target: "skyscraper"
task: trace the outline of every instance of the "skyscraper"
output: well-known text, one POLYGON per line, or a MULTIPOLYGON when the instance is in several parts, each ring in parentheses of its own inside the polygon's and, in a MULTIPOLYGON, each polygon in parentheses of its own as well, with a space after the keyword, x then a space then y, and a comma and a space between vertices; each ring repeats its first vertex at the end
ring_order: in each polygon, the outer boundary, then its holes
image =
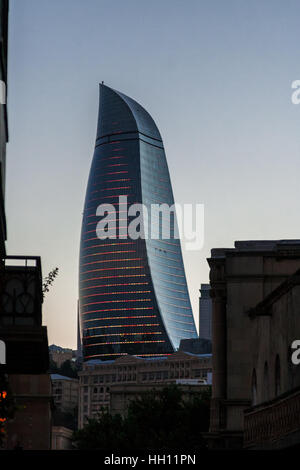
MULTIPOLYGON (((146 357, 167 355, 177 349, 182 338, 197 337, 185 276, 180 241, 172 236, 176 227, 176 219, 172 219, 173 227, 168 238, 162 236, 160 231, 158 237, 139 237, 134 239, 123 234, 127 227, 127 208, 136 203, 143 204, 148 208, 153 204, 174 205, 172 189, 162 140, 156 125, 147 111, 131 98, 102 84, 100 88, 100 105, 95 149, 88 182, 82 224, 79 277, 79 312, 83 359, 114 359, 119 356, 129 354, 146 357), (116 210, 115 224, 118 228, 115 238, 98 239, 96 230, 100 219, 96 212, 100 204, 112 204, 116 210)), ((160 223, 151 218, 151 226, 160 223)))
POLYGON ((1 57, 0 64, 0 265, 2 259, 6 253, 5 245, 6 235, 5 199, 5 183, 6 161, 6 144, 8 141, 8 123, 7 116, 6 97, 7 75, 7 63, 8 41, 8 16, 9 4, 7 0, 0 0, 0 53, 1 57))

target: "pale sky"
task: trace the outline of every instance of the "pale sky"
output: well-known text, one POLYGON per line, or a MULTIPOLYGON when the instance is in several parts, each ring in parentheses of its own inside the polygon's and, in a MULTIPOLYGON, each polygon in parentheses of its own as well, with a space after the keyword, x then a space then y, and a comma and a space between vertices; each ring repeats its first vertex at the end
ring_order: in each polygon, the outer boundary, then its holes
POLYGON ((81 220, 87 180, 94 148, 98 106, 98 85, 101 81, 137 100, 153 117, 163 137, 176 203, 203 203, 205 207, 205 246, 200 252, 183 252, 187 279, 196 322, 198 326, 198 300, 200 284, 208 281, 209 270, 206 259, 213 247, 233 247, 234 240, 300 238, 300 200, 299 196, 300 152, 300 106, 291 103, 291 82, 300 78, 300 2, 292 0, 151 0, 10 0, 8 101, 10 142, 7 151, 6 206, 8 231, 7 254, 38 255, 42 256, 43 276, 58 265, 60 274, 45 299, 43 315, 50 343, 75 348, 77 331, 78 263, 81 220))

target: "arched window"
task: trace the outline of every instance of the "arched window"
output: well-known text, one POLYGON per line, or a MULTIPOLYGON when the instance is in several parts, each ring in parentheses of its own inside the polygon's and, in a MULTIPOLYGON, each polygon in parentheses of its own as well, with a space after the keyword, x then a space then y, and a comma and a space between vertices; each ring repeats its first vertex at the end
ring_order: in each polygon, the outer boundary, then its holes
POLYGON ((279 355, 277 355, 275 361, 275 396, 276 396, 280 395, 281 391, 281 377, 280 364, 280 360, 279 355))
POLYGON ((263 401, 268 401, 269 399, 269 373, 267 360, 264 365, 263 380, 263 401))
POLYGON ((252 383, 251 387, 252 395, 252 406, 255 406, 257 403, 257 378, 255 369, 254 368, 252 375, 252 383))

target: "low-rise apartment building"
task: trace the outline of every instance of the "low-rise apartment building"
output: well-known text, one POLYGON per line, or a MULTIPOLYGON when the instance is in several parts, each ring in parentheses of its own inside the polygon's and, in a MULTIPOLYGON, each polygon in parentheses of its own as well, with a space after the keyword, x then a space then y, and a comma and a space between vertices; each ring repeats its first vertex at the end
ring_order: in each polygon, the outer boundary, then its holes
POLYGON ((110 410, 111 406, 111 388, 116 385, 123 385, 124 387, 129 384, 165 384, 189 382, 195 385, 206 385, 208 376, 211 374, 211 354, 193 354, 180 351, 178 351, 173 354, 162 358, 146 359, 128 355, 124 356, 112 361, 92 360, 84 363, 82 371, 79 374, 79 405, 78 425, 81 429, 89 417, 94 419, 103 407, 110 410))

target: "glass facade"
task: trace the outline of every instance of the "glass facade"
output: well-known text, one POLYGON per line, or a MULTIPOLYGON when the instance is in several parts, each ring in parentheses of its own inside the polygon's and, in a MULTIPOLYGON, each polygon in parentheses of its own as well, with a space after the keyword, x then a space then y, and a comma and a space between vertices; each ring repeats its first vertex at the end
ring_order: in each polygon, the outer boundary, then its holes
POLYGON ((82 224, 79 277, 79 306, 80 332, 84 359, 98 359, 107 360, 128 354, 145 357, 170 355, 179 345, 180 339, 197 337, 187 287, 179 239, 173 237, 176 221, 171 213, 171 230, 168 237, 163 236, 159 227, 160 215, 151 213, 151 204, 174 204, 172 189, 161 136, 151 116, 134 100, 104 85, 100 85, 100 103, 96 145, 88 182, 82 224), (147 237, 131 238, 123 235, 123 231, 136 215, 127 218, 127 208, 136 203, 143 204, 148 210, 148 217, 143 213, 149 229, 157 230, 156 238, 147 237), (107 229, 115 233, 115 238, 98 239, 96 230, 100 217, 96 213, 99 204, 112 204, 116 211, 115 223, 107 229))

